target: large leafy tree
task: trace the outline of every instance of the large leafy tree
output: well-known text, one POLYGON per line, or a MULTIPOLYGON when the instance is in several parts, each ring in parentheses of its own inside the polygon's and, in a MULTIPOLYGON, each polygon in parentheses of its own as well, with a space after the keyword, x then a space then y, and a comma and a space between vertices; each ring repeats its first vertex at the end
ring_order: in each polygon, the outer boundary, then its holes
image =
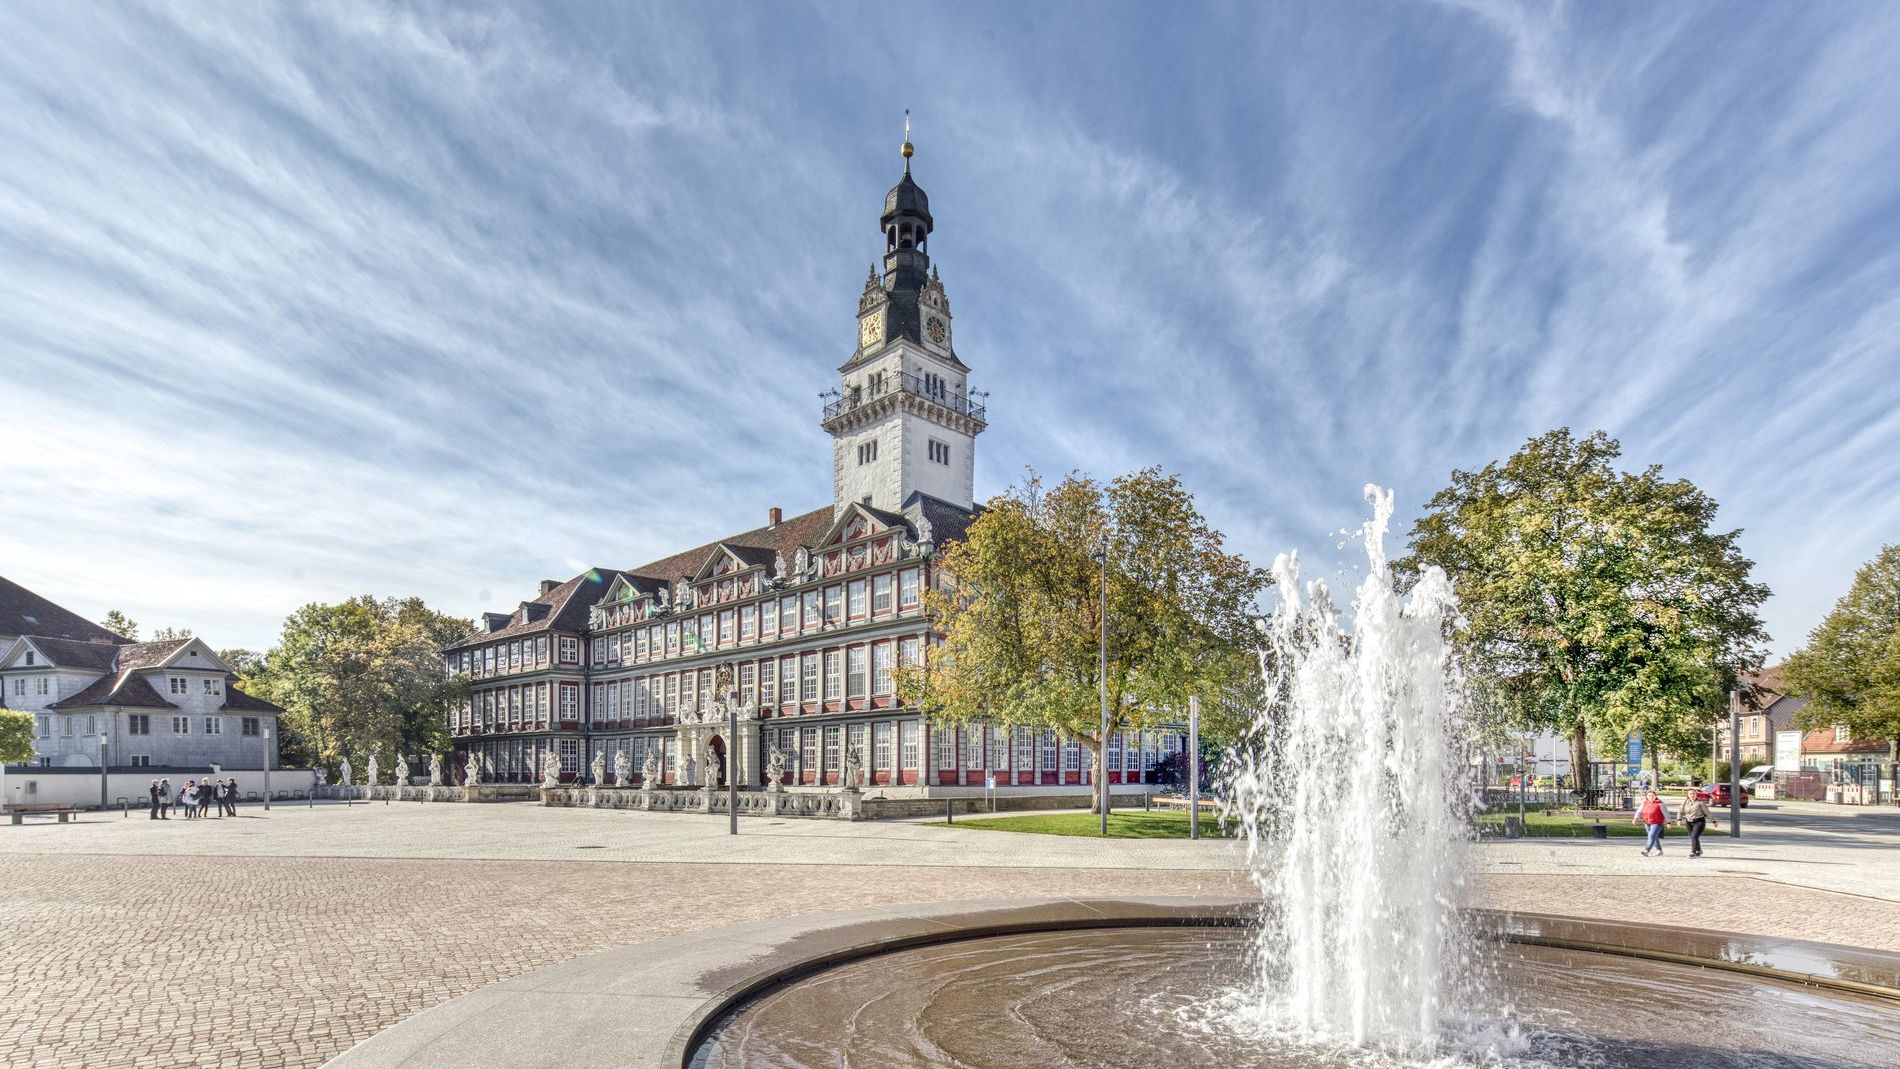
POLYGON ((935 721, 1053 729, 1089 750, 1099 773, 1102 754, 1098 660, 1103 570, 1092 555, 1107 535, 1107 687, 1112 733, 1183 716, 1189 695, 1200 695, 1209 708, 1211 732, 1254 690, 1256 601, 1270 580, 1266 573, 1224 549, 1222 535, 1207 524, 1178 478, 1150 468, 1117 478, 1105 486, 1076 473, 1049 488, 1032 472, 1022 484, 990 501, 962 540, 946 546, 939 563, 955 583, 925 594, 925 608, 945 643, 929 650, 922 670, 903 672, 901 686, 935 721))
POLYGON ((287 618, 279 643, 243 676, 247 689, 284 707, 285 742, 326 765, 349 755, 360 765, 371 754, 387 759, 398 751, 412 755, 446 750, 446 711, 467 696, 467 680, 445 673, 439 650, 472 630, 472 622, 429 610, 419 598, 378 599, 365 595, 333 604, 308 604, 287 618))
POLYGON ((1856 738, 1900 740, 1900 545, 1889 545, 1859 569, 1849 590, 1810 635, 1806 646, 1789 658, 1782 676, 1788 688, 1811 698, 1799 717, 1806 728, 1846 725, 1856 738))
POLYGON ((0 764, 11 764, 24 763, 33 760, 35 753, 32 742, 35 727, 33 714, 24 711, 0 708, 0 764))
POLYGON ((1618 472, 1619 444, 1600 431, 1580 440, 1562 428, 1532 439, 1510 458, 1475 472, 1457 471, 1412 530, 1411 555, 1398 563, 1403 574, 1437 564, 1452 578, 1466 619, 1455 638, 1497 709, 1516 727, 1556 730, 1570 739, 1573 766, 1587 778, 1589 742, 1617 748, 1637 730, 1654 745, 1693 752, 1722 711, 1740 672, 1760 665, 1765 636, 1756 610, 1769 591, 1749 578, 1753 564, 1738 551, 1739 531, 1713 531, 1717 503, 1686 480, 1668 480, 1655 465, 1638 472, 1618 472))
POLYGON ((132 640, 137 640, 139 627, 138 623, 132 620, 119 610, 115 609, 108 611, 104 619, 100 621, 100 625, 109 631, 121 637, 132 640))

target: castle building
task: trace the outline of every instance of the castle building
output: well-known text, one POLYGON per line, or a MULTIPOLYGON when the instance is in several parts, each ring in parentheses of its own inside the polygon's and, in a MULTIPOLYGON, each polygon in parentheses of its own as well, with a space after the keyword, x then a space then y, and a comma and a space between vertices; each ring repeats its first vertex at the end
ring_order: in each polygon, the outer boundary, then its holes
MULTIPOLYGON (((955 788, 1075 787, 1090 782, 1089 761, 1073 742, 1026 729, 935 727, 896 695, 896 670, 919 663, 933 636, 920 608, 923 589, 943 581, 935 550, 962 535, 980 510, 974 499, 974 447, 989 417, 954 346, 950 304, 927 250, 934 223, 926 194, 910 173, 911 144, 905 140, 905 172, 886 196, 879 221, 884 270, 872 269, 859 300, 857 340, 821 413, 821 424, 833 438, 833 501, 793 517, 771 508, 763 525, 631 569, 595 568, 564 582, 549 580, 511 612, 485 614, 475 633, 443 650, 449 670, 470 676, 473 697, 450 717, 458 775, 471 754, 493 782, 540 780, 547 754, 558 754, 564 781, 590 780, 595 766, 630 768, 636 784, 650 761, 665 784, 764 784, 773 753, 781 754, 788 788, 832 788, 845 782, 847 765, 862 770, 862 785, 901 794, 955 788), (742 710, 737 739, 729 739, 726 719, 709 711, 722 685, 742 710)), ((1109 746, 1110 782, 1144 782, 1162 754, 1180 747, 1176 733, 1129 733, 1109 746)))

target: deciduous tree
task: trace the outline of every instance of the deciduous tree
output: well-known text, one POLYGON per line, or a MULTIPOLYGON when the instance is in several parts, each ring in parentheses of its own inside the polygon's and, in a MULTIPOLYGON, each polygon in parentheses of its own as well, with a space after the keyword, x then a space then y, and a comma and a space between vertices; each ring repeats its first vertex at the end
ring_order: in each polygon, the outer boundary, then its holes
POLYGON ((100 625, 109 631, 126 639, 137 640, 139 625, 117 609, 108 611, 104 619, 100 621, 100 625))
POLYGON ((1208 705, 1210 734, 1223 730, 1222 713, 1237 716, 1229 697, 1252 693, 1258 677, 1253 624, 1268 575, 1224 548, 1222 535, 1207 524, 1178 478, 1151 468, 1120 477, 1106 486, 1078 473, 1049 488, 1032 472, 1021 485, 990 501, 962 540, 945 547, 939 565, 955 583, 925 593, 925 609, 946 641, 928 651, 923 669, 903 673, 901 685, 936 722, 1053 729, 1091 751, 1099 775, 1103 746, 1099 707, 1098 642, 1102 616, 1102 568, 1091 556, 1107 534, 1107 686, 1111 734, 1185 716, 1188 695, 1200 695, 1208 705))
POLYGON ((1900 545, 1889 545, 1859 569, 1849 590, 1809 636, 1805 647, 1790 657, 1783 671, 1784 684, 1811 699, 1798 718, 1809 729, 1840 725, 1848 727, 1856 738, 1900 740, 1900 545))
POLYGON ((1455 471, 1412 530, 1411 555, 1398 564, 1403 574, 1436 564, 1452 579, 1466 618, 1456 637, 1468 667, 1482 675, 1487 692, 1517 727, 1556 730, 1570 739, 1573 766, 1587 787, 1589 741, 1617 748, 1635 730, 1653 744, 1696 748, 1722 710, 1740 671, 1760 665, 1765 636, 1756 611, 1769 590, 1749 580, 1752 564, 1738 550, 1739 531, 1711 530, 1718 504, 1686 480, 1667 480, 1655 465, 1636 473, 1616 471, 1620 445, 1601 431, 1581 440, 1561 428, 1533 439, 1509 459, 1475 472, 1455 471))
POLYGON ((470 632, 473 623, 429 610, 419 598, 380 599, 365 595, 338 603, 305 605, 287 619, 280 641, 244 679, 247 689, 284 707, 286 741, 305 747, 313 759, 327 764, 351 755, 360 767, 367 755, 392 756, 397 750, 410 754, 445 751, 447 710, 467 696, 467 680, 445 673, 439 649, 470 632))
POLYGON ((34 715, 25 711, 0 708, 0 764, 26 763, 34 759, 35 753, 32 743, 34 728, 34 715))

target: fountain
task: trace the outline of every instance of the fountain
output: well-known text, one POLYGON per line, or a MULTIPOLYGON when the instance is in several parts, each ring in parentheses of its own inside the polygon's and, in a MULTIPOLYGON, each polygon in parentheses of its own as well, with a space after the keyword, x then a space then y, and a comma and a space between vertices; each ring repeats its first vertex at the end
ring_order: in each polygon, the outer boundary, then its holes
POLYGON ((1802 1069, 1900 1064, 1900 959, 1868 952, 1648 926, 1480 913, 1460 909, 1474 797, 1466 784, 1462 679, 1446 637, 1458 610, 1448 579, 1433 568, 1400 595, 1383 549, 1394 500, 1389 492, 1367 487, 1373 517, 1362 528, 1368 568, 1354 595, 1347 627, 1323 582, 1303 585, 1295 558, 1276 561, 1279 604, 1262 629, 1267 702, 1231 757, 1225 816, 1239 825, 1249 876, 1260 893, 1253 924, 1235 927, 1232 916, 1060 923, 998 935, 973 920, 969 935, 881 953, 853 948, 734 996, 715 1023, 682 1032, 694 1068, 834 1066, 1041 1069, 1152 1065, 1269 1069, 1513 1067, 1517 1069, 1724 1069, 1737 1065, 1802 1069), (1864 990, 1809 969, 1824 959, 1838 976, 1880 977, 1864 990))

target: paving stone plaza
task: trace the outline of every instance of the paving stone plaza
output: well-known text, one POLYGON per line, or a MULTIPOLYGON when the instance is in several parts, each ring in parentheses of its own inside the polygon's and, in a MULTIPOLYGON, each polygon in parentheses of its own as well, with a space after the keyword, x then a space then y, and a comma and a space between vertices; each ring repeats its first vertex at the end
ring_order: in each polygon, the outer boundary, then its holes
MULTIPOLYGON (((0 828, 0 993, 10 1010, 0 1022, 0 1063, 12 1067, 314 1067, 423 1009, 514 975, 604 949, 769 917, 910 903, 1027 897, 1246 894, 1232 843, 1042 837, 914 824, 747 820, 734 840, 719 817, 539 808, 531 805, 409 805, 244 808, 239 817, 185 824, 89 815, 80 823, 0 828)), ((1639 857, 1636 841, 1529 840, 1480 846, 1472 901, 1509 908, 1686 925, 1900 950, 1900 812, 1786 804, 1751 811, 1742 841, 1711 838, 1705 859, 1639 857)))

